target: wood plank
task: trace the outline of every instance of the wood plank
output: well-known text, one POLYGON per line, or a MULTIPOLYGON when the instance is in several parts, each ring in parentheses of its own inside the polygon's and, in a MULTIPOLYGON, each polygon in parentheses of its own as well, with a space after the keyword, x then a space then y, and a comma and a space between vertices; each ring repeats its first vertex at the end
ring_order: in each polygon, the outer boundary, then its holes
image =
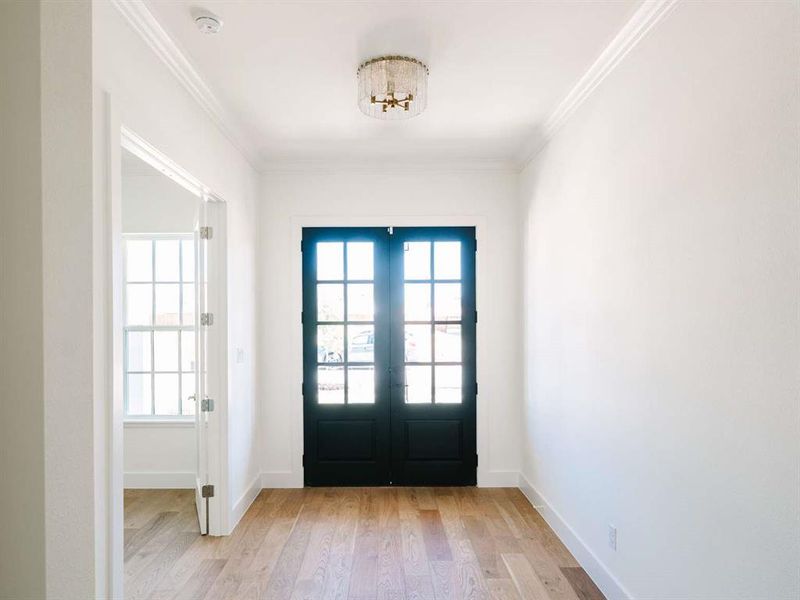
POLYGON ((323 494, 322 505, 313 525, 300 569, 293 590, 292 599, 299 600, 321 598, 324 589, 325 577, 331 558, 331 548, 336 527, 335 519, 341 502, 341 496, 326 490, 323 494))
POLYGON ((223 559, 204 559, 199 564, 192 577, 188 580, 186 584, 175 596, 175 600, 200 600, 206 598, 208 592, 227 562, 223 559))
POLYGON ((453 566, 450 572, 452 587, 457 597, 472 598, 490 598, 490 592, 487 586, 477 557, 464 526, 457 507, 454 495, 440 494, 437 497, 437 505, 453 556, 453 566))
POLYGON ((416 513, 402 518, 400 524, 403 562, 404 584, 408 597, 420 600, 430 599, 434 598, 434 593, 422 529, 422 525, 416 513))
POLYGON ((466 516, 461 519, 481 569, 483 577, 495 579, 507 579, 509 574, 501 557, 493 537, 486 529, 484 521, 478 517, 466 516))
POLYGON ((271 576, 267 587, 261 597, 265 599, 285 600, 291 597, 296 579, 302 564, 319 507, 320 494, 318 490, 309 490, 305 496, 309 500, 303 503, 292 531, 284 546, 280 556, 271 576))
POLYGON ((178 514, 177 512, 163 512, 157 514, 147 523, 142 528, 137 530, 134 534, 124 540, 124 560, 128 561, 132 558, 152 539, 163 529, 169 526, 175 519, 178 514))
POLYGON ((565 577, 572 587, 579 600, 606 600, 604 595, 599 589, 588 575, 582 567, 562 567, 561 570, 565 577))
POLYGON ((386 488, 381 492, 378 513, 379 529, 377 573, 377 592, 376 599, 381 600, 400 600, 406 597, 403 569, 402 564, 402 546, 400 524, 398 494, 396 488, 386 488))
POLYGON ((354 553, 348 595, 351 600, 370 600, 375 598, 377 594, 377 577, 379 530, 378 510, 376 493, 367 489, 362 489, 359 493, 359 514, 353 553, 354 553))
POLYGON ((427 555, 429 561, 453 561, 453 556, 443 526, 440 515, 438 510, 420 510, 419 513, 427 555))
POLYGON ((172 540, 155 555, 150 568, 143 570, 138 577, 132 579, 125 589, 126 597, 132 599, 143 599, 148 597, 156 588, 160 581, 164 578, 175 563, 188 549, 198 537, 197 533, 175 532, 172 540))
MULTIPOLYGON (((204 560, 213 558, 215 554, 215 546, 221 538, 198 536, 192 544, 172 566, 168 573, 161 580, 149 596, 149 600, 166 600, 174 598, 189 582, 194 575, 199 564, 204 560)), ((126 578, 126 591, 128 587, 128 582, 126 578)))
POLYGON ((548 600, 549 597, 548 592, 523 554, 517 554, 509 553, 502 556, 520 595, 527 600, 548 600))
POLYGON ((360 495, 357 490, 346 489, 341 492, 343 501, 336 519, 336 527, 331 547, 331 559, 326 574, 322 598, 334 600, 345 600, 348 594, 353 560, 353 551, 355 543, 360 501, 360 495))
POLYGON ((580 566, 568 550, 537 511, 531 505, 519 490, 514 490, 509 495, 513 504, 528 524, 532 537, 539 540, 546 549, 553 556, 557 566, 580 566))
MULTIPOLYGON (((301 490, 282 490, 262 490, 248 513, 253 512, 258 514, 258 522, 247 529, 247 535, 252 537, 257 547, 248 564, 240 560, 235 567, 241 569, 237 573, 238 588, 235 593, 235 598, 243 600, 255 600, 265 595, 271 575, 281 555, 283 549, 293 530, 302 507, 305 492, 301 490)), ((249 545, 245 550, 245 555, 250 554, 249 545)))
POLYGON ((556 563, 558 558, 553 555, 535 538, 519 540, 524 554, 544 586, 552 600, 578 600, 571 586, 556 563))
POLYGON ((490 594, 491 600, 523 600, 518 591, 512 579, 487 579, 486 581, 490 594))

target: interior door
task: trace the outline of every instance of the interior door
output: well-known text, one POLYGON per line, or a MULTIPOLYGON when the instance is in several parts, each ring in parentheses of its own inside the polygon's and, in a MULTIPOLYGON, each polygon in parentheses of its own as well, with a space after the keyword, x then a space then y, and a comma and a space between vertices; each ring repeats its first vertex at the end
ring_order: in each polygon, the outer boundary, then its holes
POLYGON ((303 262, 304 414, 304 469, 306 485, 385 485, 389 483, 389 381, 387 368, 389 361, 388 230, 384 228, 306 228, 303 232, 303 262))
POLYGON ((475 228, 308 228, 303 230, 303 258, 304 464, 306 485, 475 485, 476 479, 475 409, 477 388, 475 374, 475 228))
POLYGON ((392 482, 402 485, 475 485, 477 461, 476 446, 476 398, 477 394, 475 333, 477 317, 475 306, 475 229, 471 227, 417 228, 395 228, 391 237, 390 263, 392 312, 391 359, 392 386, 391 390, 392 482))
POLYGON ((213 258, 211 244, 213 228, 208 223, 212 216, 209 202, 203 201, 200 206, 198 222, 194 232, 196 256, 195 265, 196 272, 195 276, 196 320, 196 375, 195 398, 196 466, 195 493, 197 512, 201 533, 206 536, 209 532, 209 505, 208 490, 205 486, 209 485, 209 454, 208 450, 209 422, 208 402, 212 385, 210 378, 209 363, 211 352, 211 330, 207 315, 212 313, 212 299, 209 281, 209 272, 213 258))

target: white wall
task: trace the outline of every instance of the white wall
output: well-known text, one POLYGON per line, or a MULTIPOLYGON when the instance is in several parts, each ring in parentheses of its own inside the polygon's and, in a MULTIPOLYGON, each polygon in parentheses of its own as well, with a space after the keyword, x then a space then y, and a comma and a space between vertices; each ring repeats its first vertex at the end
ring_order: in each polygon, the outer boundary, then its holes
POLYGON ((89 2, 53 3, 6 3, 0 33, 0 110, 2 227, 0 231, 1 296, 0 349, 3 418, 0 435, 0 478, 7 487, 0 500, 0 596, 9 598, 92 597, 95 585, 96 529, 94 519, 94 474, 96 469, 93 442, 94 411, 93 402, 92 254, 91 43, 91 12, 89 2))
POLYGON ((45 592, 44 398, 43 382, 42 217, 41 189, 42 185, 40 89, 40 18, 38 2, 8 4, 0 24, 0 96, 0 205, 3 209, 0 224, 0 377, 3 389, 0 401, 3 417, 0 421, 0 475, 7 489, 0 496, 0 597, 43 597, 45 592))
POLYGON ((200 199, 164 175, 127 175, 123 166, 121 181, 122 189, 122 229, 124 233, 193 233, 198 217, 200 199))
POLYGON ((261 404, 261 462, 265 486, 302 486, 302 349, 300 315, 301 305, 301 227, 316 225, 477 225, 478 245, 477 261, 478 357, 478 449, 481 457, 478 478, 481 485, 514 485, 519 467, 519 357, 515 349, 519 347, 518 227, 516 221, 516 176, 512 173, 491 171, 442 169, 441 173, 423 169, 385 169, 377 174, 367 169, 341 167, 328 169, 308 168, 294 172, 272 173, 264 177, 260 235, 261 277, 261 404))
POLYGON ((146 489, 159 488, 194 488, 197 467, 196 456, 196 438, 193 421, 188 423, 174 422, 167 422, 151 425, 140 422, 125 423, 124 432, 124 483, 126 488, 142 488, 146 489))
MULTIPOLYGON (((255 444, 256 411, 255 396, 255 276, 258 176, 251 166, 161 61, 109 2, 92 3, 94 23, 93 37, 94 51, 95 151, 96 181, 105 186, 106 153, 104 95, 110 94, 112 104, 122 124, 146 140, 226 200, 228 232, 227 264, 228 268, 228 348, 232 356, 237 348, 242 350, 243 361, 238 362, 229 356, 227 421, 222 424, 229 432, 231 447, 220 449, 228 465, 228 497, 219 499, 233 509, 257 475, 255 444)), ((104 220, 109 217, 98 210, 98 231, 104 231, 104 220)), ((108 197, 99 192, 95 205, 102 209, 108 197)), ((108 322, 102 315, 95 314, 99 328, 108 322)), ((96 289, 107 289, 109 282, 100 280, 95 285, 96 289)), ((96 249, 96 257, 105 256, 109 248, 96 249)), ((101 443, 108 443, 107 434, 101 443)))
POLYGON ((682 2, 630 53, 522 176, 525 258, 525 477, 547 505, 545 512, 610 595, 619 594, 612 578, 634 598, 791 599, 800 596, 800 478, 800 410, 798 405, 800 220, 798 205, 800 47, 798 5, 790 2, 712 3, 682 2), (606 541, 609 522, 618 527, 618 551, 611 551, 606 541))

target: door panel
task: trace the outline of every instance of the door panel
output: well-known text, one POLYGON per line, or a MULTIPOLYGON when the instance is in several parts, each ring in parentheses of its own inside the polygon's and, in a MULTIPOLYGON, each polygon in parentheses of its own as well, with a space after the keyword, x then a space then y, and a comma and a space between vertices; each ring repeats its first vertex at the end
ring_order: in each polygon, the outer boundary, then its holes
POLYGON ((305 477, 306 485, 472 485, 476 483, 475 426, 475 228, 395 228, 391 235, 387 228, 307 228, 303 230, 303 284, 305 477))
POLYGON ((304 429, 305 485, 385 485, 389 483, 389 391, 388 370, 376 366, 389 364, 388 286, 388 231, 384 228, 311 229, 303 230, 304 429))
POLYGON ((208 327, 202 324, 200 315, 210 312, 209 264, 212 259, 209 240, 200 238, 200 224, 208 224, 211 217, 208 202, 201 202, 198 221, 194 231, 195 261, 195 317, 197 325, 195 340, 196 349, 195 388, 195 407, 196 455, 195 500, 201 533, 208 535, 210 518, 208 510, 208 501, 202 494, 203 487, 209 482, 208 442, 208 413, 202 411, 202 400, 208 396, 210 385, 208 365, 210 352, 208 327))
POLYGON ((476 462, 475 249, 475 228, 424 228, 395 228, 391 237, 390 262, 392 304, 391 373, 392 482, 402 485, 474 485, 476 481, 476 462))

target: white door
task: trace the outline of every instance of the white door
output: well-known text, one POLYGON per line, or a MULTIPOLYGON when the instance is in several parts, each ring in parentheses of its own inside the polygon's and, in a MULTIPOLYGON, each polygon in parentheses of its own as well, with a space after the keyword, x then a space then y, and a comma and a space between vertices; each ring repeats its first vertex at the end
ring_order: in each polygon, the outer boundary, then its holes
POLYGON ((205 201, 201 203, 199 221, 195 234, 197 258, 196 262, 197 304, 198 326, 196 340, 197 367, 196 371, 197 385, 196 408, 195 412, 197 448, 196 504, 201 533, 206 535, 215 528, 214 518, 217 493, 215 482, 211 480, 210 473, 215 472, 211 461, 214 453, 209 451, 213 446, 215 435, 215 412, 219 389, 218 357, 219 345, 218 323, 215 323, 216 312, 219 308, 218 298, 220 293, 218 273, 220 256, 215 231, 218 209, 214 202, 205 201))

